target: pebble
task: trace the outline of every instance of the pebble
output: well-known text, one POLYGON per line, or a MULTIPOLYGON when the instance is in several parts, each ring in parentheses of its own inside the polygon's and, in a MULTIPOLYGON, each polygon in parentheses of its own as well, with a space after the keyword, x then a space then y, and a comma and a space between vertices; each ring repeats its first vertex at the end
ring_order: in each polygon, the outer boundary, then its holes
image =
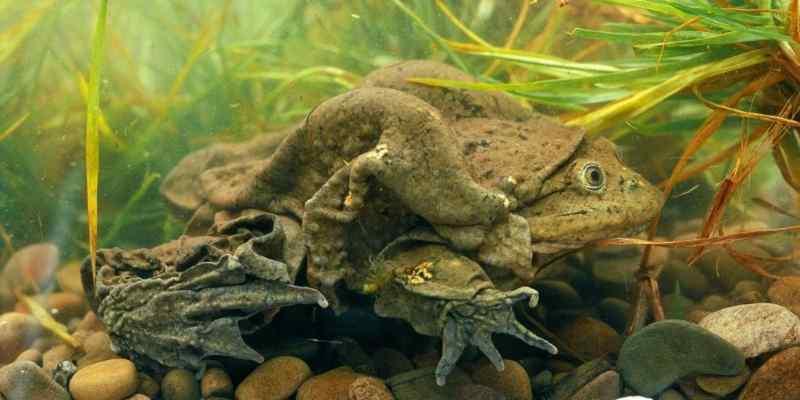
POLYGON ((84 316, 87 306, 83 296, 70 292, 56 292, 48 295, 46 301, 47 308, 56 320, 63 323, 66 323, 74 318, 79 318, 84 316))
POLYGON ((701 309, 712 312, 734 305, 732 301, 726 297, 721 295, 714 294, 704 297, 700 304, 701 309))
POLYGON ((577 367, 572 372, 563 374, 563 378, 558 378, 558 373, 554 378, 555 385, 547 398, 551 400, 572 400, 575 394, 582 390, 589 384, 605 373, 611 371, 612 365, 604 359, 597 359, 585 363, 577 367))
POLYGON ((35 363, 28 361, 19 361, 8 365, 0 369, 0 393, 7 400, 30 400, 34 399, 61 400, 70 400, 70 396, 65 389, 58 385, 39 367, 35 363))
POLYGON ((142 394, 150 398, 156 398, 159 394, 161 389, 159 383, 153 378, 149 374, 139 373, 138 375, 139 381, 139 385, 137 389, 137 393, 142 394))
POLYGON ((666 265, 659 278, 660 284, 664 293, 673 293, 679 285, 682 294, 697 301, 709 292, 710 286, 707 278, 703 273, 693 266, 689 266, 684 260, 672 260, 666 265))
POLYGON ((622 386, 620 377, 618 373, 614 371, 606 371, 597 377, 575 393, 571 398, 571 400, 616 400, 621 393, 622 386))
POLYGON ((581 297, 578 293, 572 286, 565 282, 556 280, 543 279, 535 281, 531 284, 532 288, 539 292, 540 302, 544 304, 556 305, 560 308, 576 308, 581 307, 582 303, 581 297))
MULTIPOLYGON (((354 381, 363 376, 353 371, 350 367, 340 367, 308 379, 297 389, 296 400, 348 400, 350 390, 350 386, 354 381)), ((250 400, 250 398, 242 397, 238 397, 237 391, 237 399, 242 400, 250 400)))
POLYGON ((704 375, 698 376, 695 380, 696 384, 705 392, 721 397, 723 397, 737 390, 747 382, 751 374, 750 369, 746 367, 742 373, 734 376, 720 376, 704 375))
POLYGON ((41 326, 35 318, 29 315, 14 312, 11 312, 0 315, 0 365, 11 363, 37 339, 42 332, 41 326))
POLYGON ((435 378, 435 367, 417 369, 393 376, 386 380, 386 383, 390 388, 397 400, 452 400, 455 396, 457 389, 464 385, 473 383, 467 374, 460 367, 455 367, 448 377, 444 386, 437 385, 435 378))
POLYGON ((350 400, 394 400, 394 397, 386 386, 382 380, 372 377, 368 377, 364 376, 357 379, 350 385, 348 395, 350 400))
POLYGON ((148 396, 143 394, 137 393, 132 396, 125 399, 126 400, 151 400, 151 397, 148 396))
POLYGON ((390 348, 385 347, 377 350, 372 354, 373 363, 375 366, 377 376, 385 379, 391 376, 397 375, 414 369, 414 366, 410 360, 400 351, 390 348))
POLYGON ((65 292, 69 292, 83 296, 84 292, 81 279, 80 262, 69 262, 57 271, 56 278, 60 288, 65 292))
POLYGON ((507 400, 506 396, 495 390, 486 386, 475 384, 467 384, 465 385, 459 386, 455 393, 455 400, 507 400))
POLYGON ((800 347, 792 347, 782 351, 768 359, 759 369, 754 372, 746 385, 739 398, 741 400, 795 400, 800 398, 800 347))
POLYGON ((719 397, 706 392, 697 385, 694 380, 690 379, 683 379, 679 381, 678 386, 683 393, 691 400, 717 400, 719 397))
POLYGON ((662 302, 665 314, 665 318, 670 319, 687 319, 688 314, 694 307, 694 302, 682 294, 682 287, 676 284, 674 292, 662 297, 662 302))
POLYGON ((16 301, 16 297, 11 289, 6 282, 0 279, 0 314, 11 310, 14 308, 16 301))
POLYGON ((216 396, 221 397, 233 397, 234 393, 233 384, 230 377, 223 369, 217 368, 208 368, 205 372, 201 380, 201 393, 204 398, 212 397, 216 396))
POLYGON ((12 288, 24 289, 31 287, 40 288, 48 286, 59 261, 59 250, 53 243, 40 243, 26 246, 14 253, 7 263, 2 271, 2 279, 12 288))
POLYGON ((657 399, 658 400, 686 400, 686 398, 678 391, 674 389, 668 389, 660 394, 657 399))
POLYGON ((110 338, 106 332, 94 332, 84 339, 82 344, 85 354, 77 362, 78 367, 81 368, 103 361, 118 358, 118 355, 112 351, 112 343, 110 338))
POLYGON ((304 360, 291 356, 280 356, 268 360, 263 363, 252 372, 240 383, 235 392, 237 400, 261 399, 266 400, 280 400, 287 399, 293 395, 303 383, 312 376, 311 370, 304 360))
POLYGON ((654 396, 670 386, 680 378, 692 374, 733 375, 740 373, 745 367, 744 357, 738 349, 720 337, 692 323, 679 320, 663 320, 652 324, 640 330, 626 339, 620 351, 617 365, 626 384, 641 394, 647 396, 654 396))
POLYGON ((41 367, 42 363, 42 353, 35 349, 29 349, 19 354, 15 361, 30 361, 36 364, 41 367))
POLYGON ((200 386, 193 373, 187 370, 179 368, 173 368, 167 372, 161 382, 161 393, 163 400, 199 400, 201 397, 200 386))
POLYGON ((485 361, 478 366, 472 373, 472 378, 474 382, 494 389, 504 394, 508 400, 532 400, 532 390, 529 376, 523 367, 517 362, 513 360, 504 359, 504 365, 505 367, 503 371, 497 371, 491 363, 485 361))
POLYGON ((617 298, 607 297, 602 300, 597 306, 597 311, 601 319, 610 325, 619 333, 624 332, 627 324, 631 307, 628 302, 617 298))
POLYGON ((770 300, 774 303, 779 304, 787 308, 795 314, 800 316, 800 277, 794 276, 786 276, 776 280, 770 287, 767 293, 770 300))
POLYGON ((755 303, 728 307, 712 313, 703 318, 699 325, 728 341, 740 350, 747 359, 769 352, 800 344, 800 318, 783 306, 770 303, 755 303))
MULTIPOLYGON (((697 260, 696 264, 698 269, 702 271, 710 281, 718 283, 725 291, 732 291, 739 282, 747 280, 754 281, 760 278, 757 274, 743 267, 735 260, 731 257, 725 249, 719 248, 715 249, 711 249, 697 260)), ((746 241, 741 241, 730 244, 734 250, 758 257, 769 257, 770 255, 761 248, 753 244, 746 241)))
POLYGON ((69 382, 69 390, 75 400, 122 400, 134 394, 139 384, 137 372, 133 363, 126 359, 114 359, 96 363, 78 370, 69 382))
POLYGON ((622 339, 615 329, 601 321, 590 317, 582 316, 572 320, 563 326, 556 330, 555 334, 562 340, 583 359, 590 360, 606 356, 608 354, 617 352, 622 344, 622 339))
POLYGON ((76 350, 72 347, 66 344, 60 344, 50 349, 43 354, 42 361, 43 368, 46 372, 51 373, 55 370, 58 364, 63 361, 71 360, 76 350))

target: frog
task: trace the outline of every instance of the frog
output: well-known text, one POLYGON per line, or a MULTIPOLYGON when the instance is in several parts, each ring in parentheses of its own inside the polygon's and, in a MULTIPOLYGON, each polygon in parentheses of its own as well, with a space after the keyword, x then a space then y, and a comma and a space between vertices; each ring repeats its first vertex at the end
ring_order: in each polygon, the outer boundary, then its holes
POLYGON ((623 163, 614 143, 602 138, 587 138, 584 131, 533 111, 508 94, 421 85, 408 81, 415 76, 474 82, 474 77, 444 63, 413 59, 385 67, 368 75, 357 88, 322 102, 284 136, 269 158, 232 160, 192 172, 194 214, 188 226, 200 232, 220 211, 259 210, 298 222, 302 227, 308 285, 319 290, 336 311, 346 309, 350 291, 374 296, 374 311, 382 317, 405 319, 418 333, 442 338, 442 353, 435 370, 437 383, 444 384, 467 346, 474 345, 501 371, 504 360, 492 342, 493 333, 509 334, 553 355, 559 350, 517 321, 513 306, 523 302, 535 308, 539 294, 529 286, 539 266, 554 258, 604 238, 639 233, 661 207, 660 191, 623 163))

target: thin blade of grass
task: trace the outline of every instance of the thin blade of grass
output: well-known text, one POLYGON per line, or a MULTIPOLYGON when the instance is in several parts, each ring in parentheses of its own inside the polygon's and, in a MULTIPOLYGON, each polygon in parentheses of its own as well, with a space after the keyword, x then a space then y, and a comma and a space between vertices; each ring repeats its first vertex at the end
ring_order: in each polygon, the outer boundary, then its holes
POLYGON ((773 150, 773 158, 787 184, 793 188, 796 192, 800 192, 800 136, 797 130, 793 129, 790 134, 787 134, 783 139, 773 150))
MULTIPOLYGON (((98 109, 98 128, 100 133, 113 145, 118 149, 124 151, 127 147, 124 141, 118 137, 114 131, 110 127, 103 111, 98 109)), ((88 85, 82 73, 78 72, 78 83, 81 95, 85 101, 88 101, 88 85)))
POLYGON ((99 100, 100 90, 99 92, 100 76, 104 58, 105 36, 108 0, 101 0, 96 21, 92 46, 89 87, 88 94, 86 117, 85 152, 87 217, 90 257, 92 269, 92 279, 96 277, 96 260, 98 225, 98 204, 99 158, 99 139, 98 128, 100 111, 99 100))
POLYGON ((30 113, 26 113, 19 118, 15 121, 7 128, 2 132, 0 134, 0 143, 7 138, 21 126, 27 119, 30 115, 30 113))
POLYGON ((41 305, 32 298, 24 294, 20 291, 17 291, 16 296, 27 306, 31 313, 40 323, 43 327, 53 333, 54 335, 68 344, 72 347, 76 348, 80 346, 80 342, 76 338, 69 334, 67 327, 53 319, 49 312, 41 305))

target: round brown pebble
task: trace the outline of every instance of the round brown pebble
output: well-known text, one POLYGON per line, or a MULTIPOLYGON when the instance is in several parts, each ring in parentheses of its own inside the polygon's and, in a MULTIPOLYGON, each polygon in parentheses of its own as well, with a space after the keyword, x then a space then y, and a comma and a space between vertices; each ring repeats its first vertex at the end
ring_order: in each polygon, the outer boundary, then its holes
MULTIPOLYGON (((297 392, 296 400, 348 400, 350 385, 357 379, 364 376, 354 372, 350 367, 340 367, 316 376, 309 379, 300 386, 297 392)), ((237 400, 246 400, 242 399, 237 398, 237 400)))
POLYGON ((350 400, 394 400, 393 396, 382 380, 372 377, 365 376, 356 379, 350 386, 348 395, 350 400))
POLYGON ((42 365, 42 353, 35 349, 29 349, 19 354, 15 361, 30 361, 40 366, 42 365))
POLYGON ((160 391, 160 384, 153 378, 150 375, 142 373, 138 373, 139 381, 139 385, 137 389, 137 393, 142 394, 150 398, 155 398, 159 395, 160 391))
POLYGON ((768 291, 768 298, 774 303, 784 306, 797 315, 800 316, 800 277, 796 276, 785 276, 775 281, 770 287, 768 291))
POLYGON ((510 400, 532 400, 532 390, 529 378, 524 368, 517 361, 505 359, 504 362, 505 367, 503 371, 497 371, 491 363, 485 362, 473 371, 472 376, 474 382, 494 389, 504 394, 510 400))
POLYGON ((10 287, 14 288, 41 287, 46 286, 57 266, 59 258, 59 250, 53 243, 40 243, 27 246, 19 250, 11 257, 2 270, 2 279, 9 284, 10 287))
POLYGON ((73 318, 81 318, 85 313, 87 306, 83 296, 70 292, 56 292, 48 295, 46 301, 47 308, 56 320, 65 323, 69 321, 73 318))
POLYGON ((161 383, 161 395, 164 400, 199 400, 201 397, 200 387, 192 372, 184 369, 175 368, 167 372, 161 383))
POLYGON ((746 367, 742 373, 734 376, 723 376, 701 375, 696 378, 696 384, 704 391, 720 397, 723 397, 737 390, 747 382, 751 374, 750 369, 746 367))
POLYGON ((208 368, 205 372, 201 380, 201 392, 203 397, 205 398, 217 396, 222 397, 233 397, 234 391, 232 382, 228 374, 223 370, 219 368, 208 368))
POLYGON ((776 354, 770 358, 757 370, 751 376, 740 396, 739 400, 795 400, 800 398, 800 347, 791 347, 776 354))
POLYGON ((40 325, 36 319, 29 315, 13 312, 0 315, 0 364, 8 364, 15 360, 19 354, 26 350, 40 335, 42 330, 40 325))
POLYGON ((77 363, 78 368, 83 368, 98 362, 118 358, 118 355, 112 351, 111 347, 112 345, 111 340, 107 333, 103 332, 94 332, 85 339, 82 344, 85 355, 78 360, 77 363))
POLYGON ((560 338, 572 349, 580 356, 588 360, 592 360, 618 351, 622 344, 622 337, 610 326, 604 322, 590 317, 581 316, 572 320, 556 331, 556 335, 560 338))
POLYGON ((462 385, 457 388, 455 394, 455 400, 505 400, 505 396, 501 393, 493 389, 486 386, 475 384, 465 384, 467 385, 462 385))
POLYGON ((131 361, 124 359, 114 359, 96 363, 78 370, 69 382, 69 390, 75 400, 122 400, 134 394, 139 384, 136 368, 131 361))
POLYGON ((35 364, 29 361, 19 361, 8 365, 0 369, 0 394, 6 393, 8 400, 70 400, 69 394, 51 378, 51 377, 35 364))
POLYGON ((143 394, 137 393, 132 396, 125 399, 126 400, 151 400, 151 397, 147 396, 143 394))
POLYGON ((400 351, 390 348, 379 348, 372 356, 373 362, 376 368, 377 374, 380 377, 385 379, 389 377, 413 370, 415 365, 400 351))
POLYGON ((83 296, 84 292, 81 279, 80 262, 70 262, 58 270, 56 278, 60 287, 63 291, 77 294, 83 296))
POLYGON ((312 374, 311 370, 304 360, 290 356, 279 356, 266 361, 247 376, 236 389, 235 395, 237 400, 279 400, 288 399, 312 374))

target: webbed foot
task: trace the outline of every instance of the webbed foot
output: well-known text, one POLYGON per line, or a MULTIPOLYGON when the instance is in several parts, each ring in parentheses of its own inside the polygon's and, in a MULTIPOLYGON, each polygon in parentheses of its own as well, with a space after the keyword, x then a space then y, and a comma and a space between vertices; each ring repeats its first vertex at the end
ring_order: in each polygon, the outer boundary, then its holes
POLYGON ((452 371, 465 348, 470 344, 476 345, 495 367, 499 372, 504 369, 503 358, 492 342, 491 335, 495 333, 506 333, 514 336, 533 346, 555 355, 558 351, 556 347, 544 339, 534 334, 516 320, 512 305, 527 298, 530 307, 535 307, 538 302, 538 292, 528 287, 521 287, 514 290, 505 292, 494 289, 485 290, 469 301, 451 301, 445 306, 441 316, 443 351, 435 372, 437 384, 444 385, 448 374, 452 371))

